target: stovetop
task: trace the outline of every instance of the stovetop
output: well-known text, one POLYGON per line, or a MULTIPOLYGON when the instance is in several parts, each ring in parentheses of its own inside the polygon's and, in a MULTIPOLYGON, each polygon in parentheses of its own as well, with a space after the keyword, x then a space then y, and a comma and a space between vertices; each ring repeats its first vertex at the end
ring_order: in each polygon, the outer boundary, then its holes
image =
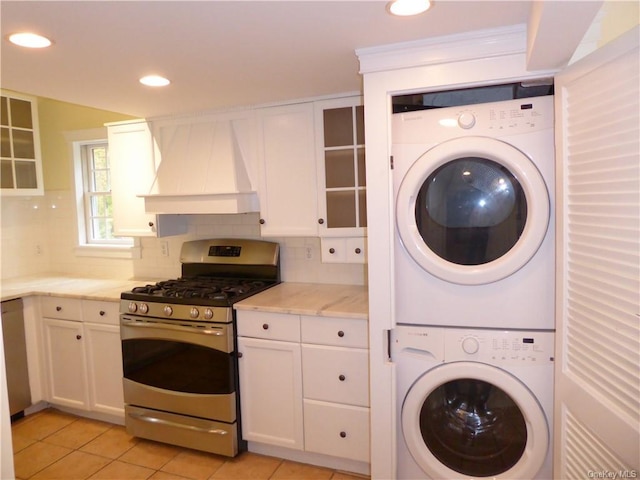
POLYGON ((193 304, 212 306, 228 306, 247 297, 277 284, 277 280, 249 279, 221 277, 196 276, 192 277, 182 277, 136 287, 130 291, 121 293, 121 299, 132 300, 143 302, 158 302, 188 305, 193 304))

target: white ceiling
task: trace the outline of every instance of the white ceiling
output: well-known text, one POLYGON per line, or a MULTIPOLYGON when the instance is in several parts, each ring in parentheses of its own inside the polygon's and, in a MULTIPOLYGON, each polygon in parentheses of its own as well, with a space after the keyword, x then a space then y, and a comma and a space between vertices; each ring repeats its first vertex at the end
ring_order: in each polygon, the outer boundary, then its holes
POLYGON ((421 39, 481 29, 527 23, 531 4, 527 1, 435 0, 432 10, 413 18, 393 17, 386 12, 385 1, 45 1, 2 1, 0 5, 2 41, 0 82, 3 88, 111 111, 144 117, 193 112, 229 107, 260 104, 362 90, 356 49, 421 39), (34 31, 54 39, 54 47, 44 50, 26 50, 9 43, 4 36, 22 30, 34 31), (137 79, 152 72, 166 76, 173 82, 169 87, 153 90, 138 83, 137 79))

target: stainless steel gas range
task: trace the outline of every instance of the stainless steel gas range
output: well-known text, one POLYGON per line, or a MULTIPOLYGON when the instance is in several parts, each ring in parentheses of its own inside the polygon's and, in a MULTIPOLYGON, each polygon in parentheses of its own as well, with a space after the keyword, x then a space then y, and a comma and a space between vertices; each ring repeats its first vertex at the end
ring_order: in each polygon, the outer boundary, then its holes
POLYGON ((123 355, 125 414, 126 431, 132 435, 233 457, 243 449, 240 425, 235 315, 232 304, 277 284, 280 280, 278 244, 255 240, 227 239, 186 241, 181 248, 182 277, 139 287, 121 294, 120 322, 123 355))

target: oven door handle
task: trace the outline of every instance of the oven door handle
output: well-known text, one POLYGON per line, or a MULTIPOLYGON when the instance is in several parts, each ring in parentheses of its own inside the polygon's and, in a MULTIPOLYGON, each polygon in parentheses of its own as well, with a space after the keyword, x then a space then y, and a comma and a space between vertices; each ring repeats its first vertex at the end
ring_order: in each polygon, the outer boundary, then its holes
POLYGON ((203 329, 191 327, 187 327, 178 325, 171 325, 166 323, 146 322, 142 322, 126 319, 121 320, 123 326, 141 328, 155 328, 193 333, 199 333, 214 336, 223 336, 226 334, 222 331, 209 329, 203 329))
POLYGON ((186 425, 168 420, 162 419, 155 417, 148 416, 143 414, 135 413, 129 413, 128 415, 134 419, 149 423, 157 424, 167 426, 185 429, 202 433, 207 433, 221 435, 226 435, 229 433, 225 430, 221 429, 211 429, 193 426, 191 425, 186 425))

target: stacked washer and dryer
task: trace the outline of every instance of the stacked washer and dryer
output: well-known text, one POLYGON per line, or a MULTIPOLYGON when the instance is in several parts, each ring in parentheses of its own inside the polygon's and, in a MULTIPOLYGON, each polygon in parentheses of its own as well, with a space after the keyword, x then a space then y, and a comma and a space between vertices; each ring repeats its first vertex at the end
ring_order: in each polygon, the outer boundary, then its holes
POLYGON ((394 257, 396 326, 391 333, 391 359, 396 364, 397 418, 397 479, 474 479, 479 478, 552 479, 552 463, 555 244, 554 231, 554 198, 555 172, 553 95, 523 99, 416 111, 394 115, 392 128, 394 193, 396 224, 394 257))

